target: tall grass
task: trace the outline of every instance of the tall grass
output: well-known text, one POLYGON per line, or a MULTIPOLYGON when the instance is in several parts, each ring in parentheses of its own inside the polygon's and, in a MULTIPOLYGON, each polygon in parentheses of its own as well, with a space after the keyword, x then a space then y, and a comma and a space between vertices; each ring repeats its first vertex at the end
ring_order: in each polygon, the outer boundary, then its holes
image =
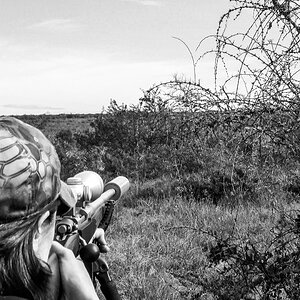
POLYGON ((281 274, 277 269, 272 272, 268 269, 286 267, 285 262, 279 258, 283 256, 282 250, 288 260, 288 253, 292 247, 297 247, 296 234, 292 231, 297 203, 283 204, 278 197, 266 199, 265 204, 255 205, 215 205, 209 202, 202 202, 184 199, 175 196, 170 198, 150 197, 134 201, 129 197, 124 199, 117 207, 112 225, 106 235, 111 246, 111 252, 106 256, 111 268, 111 272, 117 283, 123 300, 131 299, 294 299, 292 293, 288 294, 291 282, 297 283, 294 287, 297 291, 299 277, 294 268, 285 268, 286 278, 282 278, 277 282, 271 281, 281 274), (281 239, 287 238, 285 245, 281 239), (280 293, 286 298, 278 298, 280 293), (278 261, 273 257, 278 255, 278 261), (275 296, 271 298, 272 292, 275 296), (272 280, 267 279, 273 276, 272 280), (284 249, 279 248, 284 245, 284 249))
MULTIPOLYGON (((245 144, 242 149, 240 143, 237 152, 235 139, 229 139, 231 131, 226 132, 220 128, 213 140, 200 134, 197 141, 192 134, 184 134, 185 142, 176 143, 182 138, 178 135, 181 115, 177 115, 176 123, 171 117, 168 136, 169 145, 165 145, 165 137, 161 135, 161 126, 156 125, 155 130, 145 130, 145 137, 136 135, 137 143, 130 142, 125 138, 121 138, 122 147, 118 146, 119 140, 111 139, 112 130, 117 137, 120 120, 129 123, 121 129, 127 128, 127 136, 132 138, 137 123, 127 121, 132 112, 117 111, 106 120, 101 119, 99 127, 95 126, 95 136, 89 134, 69 135, 67 131, 57 134, 54 141, 63 165, 63 179, 85 169, 96 171, 106 180, 118 174, 128 176, 133 183, 129 193, 118 203, 112 226, 108 230, 107 237, 112 249, 106 257, 123 299, 183 299, 246 300, 300 299, 300 248, 299 244, 300 222, 298 215, 300 188, 299 160, 296 152, 291 156, 287 150, 279 161, 275 155, 281 149, 265 140, 255 151, 245 144), (99 130, 106 124, 112 125, 109 130, 99 130)), ((165 115, 157 114, 152 122, 165 119, 165 115)), ((132 120, 147 121, 133 113, 132 120)), ((202 124, 195 126, 203 130, 210 127, 202 124)), ((240 131, 234 131, 238 136, 240 131)))

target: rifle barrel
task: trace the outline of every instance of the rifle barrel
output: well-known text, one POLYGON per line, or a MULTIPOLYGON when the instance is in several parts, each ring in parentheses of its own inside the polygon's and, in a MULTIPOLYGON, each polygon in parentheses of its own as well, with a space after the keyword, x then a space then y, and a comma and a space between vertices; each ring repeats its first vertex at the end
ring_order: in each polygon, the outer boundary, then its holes
POLYGON ((84 211, 83 215, 80 218, 79 224, 85 221, 87 219, 92 217, 95 213, 99 209, 104 206, 106 202, 112 198, 116 192, 115 189, 109 189, 101 194, 100 197, 95 200, 94 201, 87 204, 86 207, 81 210, 81 214, 84 211))

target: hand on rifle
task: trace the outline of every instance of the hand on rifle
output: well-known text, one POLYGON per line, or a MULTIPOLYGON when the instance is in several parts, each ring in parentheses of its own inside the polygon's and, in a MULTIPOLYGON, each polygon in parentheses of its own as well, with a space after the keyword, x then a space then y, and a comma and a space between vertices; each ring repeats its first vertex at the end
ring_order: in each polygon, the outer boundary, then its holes
POLYGON ((56 241, 53 241, 51 251, 55 253, 57 257, 59 270, 60 274, 61 282, 62 299, 67 300, 99 300, 93 284, 91 279, 82 261, 76 259, 72 251, 64 247, 56 241))
POLYGON ((105 253, 109 252, 110 249, 105 239, 105 233, 103 229, 101 228, 97 228, 94 234, 93 238, 93 242, 97 244, 101 253, 105 253))

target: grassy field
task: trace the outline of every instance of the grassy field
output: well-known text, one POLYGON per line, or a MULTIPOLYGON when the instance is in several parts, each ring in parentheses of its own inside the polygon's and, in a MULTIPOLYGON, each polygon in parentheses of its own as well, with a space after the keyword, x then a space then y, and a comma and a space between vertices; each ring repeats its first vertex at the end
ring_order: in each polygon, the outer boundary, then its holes
MULTIPOLYGON (((248 176, 238 177, 235 182, 233 175, 219 176, 219 166, 227 166, 227 156, 210 148, 205 159, 211 159, 211 169, 203 168, 202 173, 190 174, 178 179, 168 175, 153 179, 141 181, 132 180, 132 187, 126 196, 118 202, 112 223, 107 232, 107 240, 112 250, 105 257, 111 269, 110 273, 116 282, 123 300, 139 299, 234 300, 292 300, 300 299, 300 249, 299 239, 300 231, 299 205, 300 167, 296 160, 288 160, 289 164, 275 165, 270 164, 263 168, 257 168, 255 164, 241 163, 248 176), (218 199, 213 199, 211 192, 217 192, 218 199)), ((51 116, 22 116, 21 119, 41 129, 50 139, 62 130, 70 130, 74 132, 84 132, 91 129, 90 124, 97 115, 65 115, 51 116)), ((61 148, 61 155, 68 154, 71 159, 62 161, 73 167, 80 162, 79 168, 87 166, 83 164, 85 158, 90 158, 90 152, 79 151, 73 144, 67 144, 67 148, 61 148)), ((109 174, 99 174, 105 177, 109 174)), ((99 290, 99 296, 103 298, 99 290)))
POLYGON ((53 136, 61 130, 70 130, 73 132, 83 132, 90 129, 90 124, 95 118, 98 114, 60 114, 58 115, 28 115, 14 116, 17 118, 40 129, 48 137, 53 136))
MULTIPOLYGON (((285 205, 279 205, 281 199, 271 198, 264 205, 238 206, 233 207, 223 206, 216 206, 211 204, 184 200, 179 197, 164 199, 150 198, 133 201, 127 196, 119 205, 114 217, 114 221, 107 234, 107 238, 111 247, 111 252, 106 256, 111 268, 111 272, 117 283, 123 300, 136 299, 199 299, 204 300, 215 299, 298 299, 284 293, 288 282, 283 282, 266 287, 266 277, 278 276, 280 265, 270 258, 266 258, 264 263, 251 263, 251 256, 265 255, 267 253, 276 253, 282 242, 278 237, 278 232, 282 231, 282 238, 288 239, 284 252, 298 244, 291 241, 295 238, 288 235, 294 219, 288 217, 294 216, 299 206, 296 202, 285 205), (273 276, 270 271, 271 267, 278 267, 278 272, 274 271, 273 276), (283 219, 289 224, 282 224, 283 219)), ((257 257, 252 260, 259 261, 257 257)))

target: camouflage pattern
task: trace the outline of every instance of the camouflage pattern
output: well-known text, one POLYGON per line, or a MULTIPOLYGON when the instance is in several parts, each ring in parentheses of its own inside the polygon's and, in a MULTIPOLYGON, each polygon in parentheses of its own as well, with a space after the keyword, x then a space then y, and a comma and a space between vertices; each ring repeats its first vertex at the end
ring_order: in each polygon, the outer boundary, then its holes
POLYGON ((41 131, 15 118, 9 117, 1 117, 0 120, 0 220, 10 220, 26 216, 38 211, 43 207, 56 199, 60 191, 61 186, 60 175, 60 163, 54 147, 41 131))

